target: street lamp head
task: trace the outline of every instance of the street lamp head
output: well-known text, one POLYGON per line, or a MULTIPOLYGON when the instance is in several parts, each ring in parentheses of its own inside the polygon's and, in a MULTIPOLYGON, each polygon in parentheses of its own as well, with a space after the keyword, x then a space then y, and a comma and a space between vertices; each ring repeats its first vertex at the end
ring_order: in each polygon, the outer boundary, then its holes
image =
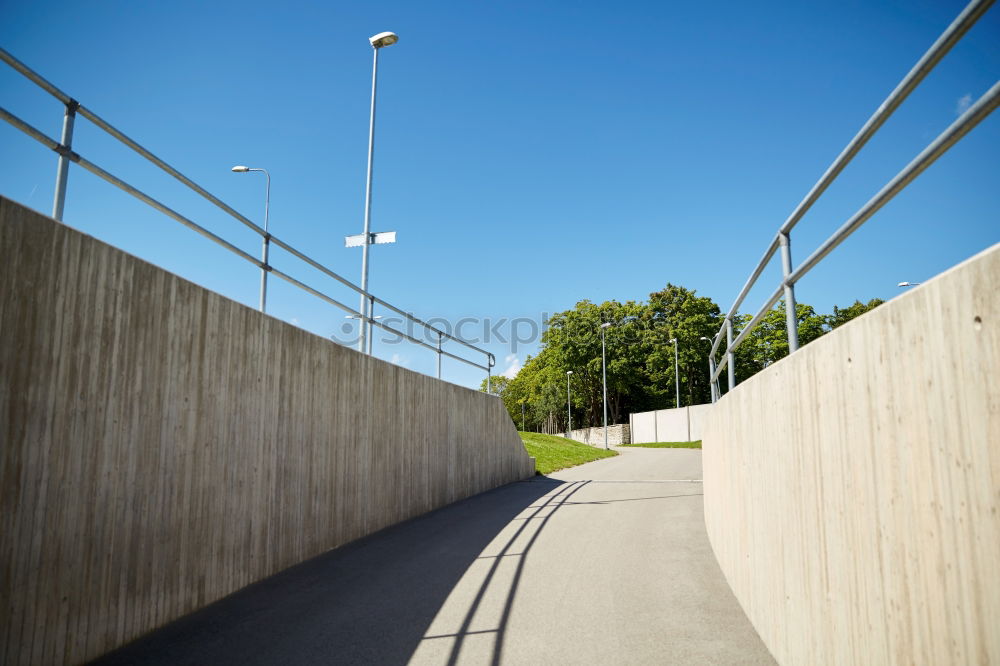
POLYGON ((707 341, 711 342, 711 339, 707 337, 701 335, 700 340, 707 341))
POLYGON ((572 375, 574 371, 570 370, 565 374, 570 375, 572 375))
POLYGON ((605 329, 610 327, 613 325, 609 322, 605 322, 607 323, 603 323, 600 328, 605 329))
POLYGON ((392 32, 383 32, 369 38, 371 45, 376 49, 392 45, 398 41, 398 36, 392 32))
POLYGON ((917 286, 921 283, 914 282, 904 281, 898 283, 898 287, 906 287, 917 286))
POLYGON ((247 172, 250 170, 249 167, 241 165, 237 165, 232 167, 232 171, 238 173, 247 172))
POLYGON ((671 343, 675 344, 677 343, 677 339, 676 338, 672 338, 668 341, 671 343))

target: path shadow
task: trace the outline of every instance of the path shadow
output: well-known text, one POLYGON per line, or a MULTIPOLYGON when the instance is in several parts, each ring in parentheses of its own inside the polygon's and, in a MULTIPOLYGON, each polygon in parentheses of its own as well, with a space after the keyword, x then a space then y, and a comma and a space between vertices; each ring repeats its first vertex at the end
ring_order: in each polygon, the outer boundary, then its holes
POLYGON ((143 637, 91 663, 107 666, 123 664, 179 665, 363 663, 406 664, 453 588, 496 536, 532 504, 565 483, 541 476, 483 493, 361 539, 265 579, 143 637))

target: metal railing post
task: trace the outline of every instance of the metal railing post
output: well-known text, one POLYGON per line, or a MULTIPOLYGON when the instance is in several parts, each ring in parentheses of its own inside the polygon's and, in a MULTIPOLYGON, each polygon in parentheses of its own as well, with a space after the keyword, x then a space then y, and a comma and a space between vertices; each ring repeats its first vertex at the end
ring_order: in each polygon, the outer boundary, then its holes
POLYGON ((710 384, 711 402, 714 403, 717 401, 716 388, 716 382, 713 378, 715 373, 715 364, 714 360, 710 355, 709 362, 709 374, 710 384))
POLYGON ((374 297, 368 297, 368 319, 362 322, 367 328, 367 354, 372 356, 373 346, 373 332, 374 310, 374 297))
POLYGON ((260 306, 259 308, 262 313, 266 312, 267 273, 270 271, 269 258, 269 247, 270 243, 269 224, 269 211, 270 177, 269 172, 265 169, 259 169, 266 176, 265 212, 264 221, 264 233, 262 236, 262 265, 260 292, 260 306))
POLYGON ((270 235, 265 233, 262 239, 262 262, 259 299, 259 311, 263 313, 266 312, 267 273, 270 269, 269 261, 269 255, 270 235))
POLYGON ((799 342, 797 328, 797 316, 794 289, 794 285, 789 279, 792 273, 792 264, 790 248, 790 236, 782 231, 779 235, 783 273, 783 280, 786 316, 786 326, 789 349, 789 354, 794 353, 799 347, 799 342))
POLYGON ((733 337, 732 320, 727 317, 726 322, 727 346, 727 363, 728 387, 730 391, 734 389, 736 384, 734 358, 734 354, 732 350, 733 337))
MULTIPOLYGON (((61 153, 58 159, 56 180, 52 216, 55 220, 62 221, 65 201, 70 160, 67 154, 61 153)), ((67 152, 71 150, 75 118, 79 103, 71 98, 66 104, 61 137, 61 145, 67 152)))
POLYGON ((437 377, 440 381, 441 377, 442 357, 441 352, 443 335, 439 330, 438 334, 437 351, 437 377))

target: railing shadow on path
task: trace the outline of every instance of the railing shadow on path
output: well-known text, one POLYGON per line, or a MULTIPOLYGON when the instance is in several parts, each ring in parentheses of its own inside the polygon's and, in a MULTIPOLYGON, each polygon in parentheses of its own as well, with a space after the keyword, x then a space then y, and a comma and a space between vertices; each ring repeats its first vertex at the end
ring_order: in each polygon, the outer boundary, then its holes
MULTIPOLYGON (((176 621, 92 662, 104 666, 120 664, 272 664, 359 663, 404 664, 412 657, 451 592, 469 569, 506 528, 514 534, 501 549, 504 554, 525 531, 531 531, 529 544, 520 551, 521 562, 558 504, 584 485, 537 476, 532 480, 510 484, 456 503, 379 532, 274 575, 176 621)), ((462 628, 465 633, 492 577, 491 572, 472 604, 462 628)), ((503 618, 507 619, 517 586, 517 576, 509 591, 503 618)), ((503 623, 498 631, 494 664, 499 662, 503 623)), ((452 664, 461 651, 461 639, 455 640, 452 664)))

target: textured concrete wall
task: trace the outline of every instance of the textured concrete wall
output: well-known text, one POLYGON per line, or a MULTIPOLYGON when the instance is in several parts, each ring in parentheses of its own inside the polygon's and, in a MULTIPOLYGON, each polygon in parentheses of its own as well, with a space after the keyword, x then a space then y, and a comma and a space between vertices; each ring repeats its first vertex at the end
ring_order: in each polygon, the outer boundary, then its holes
POLYGON ((940 276, 828 334, 739 385, 712 408, 705 436, 703 457, 706 523, 714 551, 735 593, 770 651, 783 664, 1000 664, 1000 406, 1000 244, 940 276))
POLYGON ((500 400, 359 354, 219 296, 0 197, 0 320, 3 332, 0 365, 0 664, 76 663, 98 655, 141 634, 275 572, 381 528, 489 488, 534 475, 534 468, 500 400))
MULTIPOLYGON (((570 439, 593 446, 603 448, 604 444, 604 429, 602 425, 601 427, 581 429, 575 429, 570 432, 570 439)), ((607 429, 608 439, 609 446, 617 446, 624 443, 630 443, 630 427, 626 424, 620 424, 616 425, 609 425, 607 429)), ((565 436, 565 433, 557 433, 556 436, 565 436)))
POLYGON ((632 443, 692 441, 702 439, 703 425, 712 405, 706 404, 670 409, 630 414, 630 423, 632 430, 632 443))

